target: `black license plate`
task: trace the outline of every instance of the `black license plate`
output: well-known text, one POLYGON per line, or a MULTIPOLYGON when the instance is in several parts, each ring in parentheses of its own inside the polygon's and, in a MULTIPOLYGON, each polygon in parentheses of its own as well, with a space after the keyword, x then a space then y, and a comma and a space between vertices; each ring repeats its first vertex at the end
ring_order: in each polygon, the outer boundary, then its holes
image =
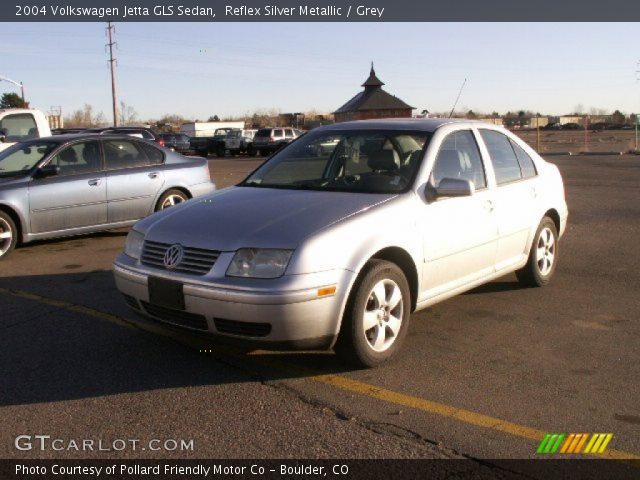
POLYGON ((183 290, 183 283, 156 277, 148 277, 149 302, 152 304, 176 310, 185 310, 185 304, 183 290))

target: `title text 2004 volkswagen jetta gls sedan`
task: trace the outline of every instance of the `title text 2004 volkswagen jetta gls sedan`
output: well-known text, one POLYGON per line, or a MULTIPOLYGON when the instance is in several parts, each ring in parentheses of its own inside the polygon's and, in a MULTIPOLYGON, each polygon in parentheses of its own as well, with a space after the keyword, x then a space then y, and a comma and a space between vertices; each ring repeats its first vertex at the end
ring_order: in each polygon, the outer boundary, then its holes
POLYGON ((338 353, 359 364, 371 367, 389 359, 402 346, 411 313, 515 270, 522 284, 543 286, 552 278, 558 259, 558 240, 565 228, 568 215, 560 172, 515 136, 496 126, 473 122, 429 119, 350 122, 316 129, 284 148, 237 186, 173 208, 139 221, 130 234, 124 251, 115 262, 115 279, 129 306, 152 318, 211 335, 252 341, 261 347, 310 349, 335 347, 338 353))

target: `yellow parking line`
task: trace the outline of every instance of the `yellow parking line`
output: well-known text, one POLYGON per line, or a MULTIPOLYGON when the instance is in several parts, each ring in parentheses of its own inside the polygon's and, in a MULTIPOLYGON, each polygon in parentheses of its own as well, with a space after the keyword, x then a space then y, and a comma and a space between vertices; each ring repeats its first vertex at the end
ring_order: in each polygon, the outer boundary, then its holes
MULTIPOLYGON (((273 357, 267 358, 260 355, 251 355, 262 363, 276 368, 287 373, 304 376, 304 378, 335 387, 339 389, 386 402, 441 416, 447 418, 538 442, 542 440, 546 432, 540 430, 468 410, 404 394, 348 378, 344 376, 331 374, 323 374, 288 363, 273 357)), ((139 328, 157 333, 163 333, 162 329, 155 330, 144 325, 135 323, 114 315, 83 306, 42 296, 21 290, 8 289, 0 287, 0 293, 19 297, 73 312, 87 315, 131 328, 139 328)), ((623 460, 640 460, 640 455, 613 449, 608 449, 596 457, 623 460)), ((217 346, 216 351, 238 358, 247 358, 244 354, 228 346, 217 346)), ((188 337, 181 336, 180 341, 194 347, 193 342, 189 342, 188 337)), ((170 338, 177 337, 172 333, 163 334, 170 338)))

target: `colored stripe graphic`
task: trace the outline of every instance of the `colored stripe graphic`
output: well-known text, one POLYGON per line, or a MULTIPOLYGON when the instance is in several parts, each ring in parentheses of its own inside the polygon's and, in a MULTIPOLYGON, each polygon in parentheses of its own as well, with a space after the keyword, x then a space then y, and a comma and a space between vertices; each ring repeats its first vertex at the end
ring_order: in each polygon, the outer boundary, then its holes
POLYGON ((591 434, 587 433, 547 433, 539 445, 536 451, 537 454, 553 454, 557 453, 564 454, 602 454, 613 437, 613 433, 595 433, 591 434))

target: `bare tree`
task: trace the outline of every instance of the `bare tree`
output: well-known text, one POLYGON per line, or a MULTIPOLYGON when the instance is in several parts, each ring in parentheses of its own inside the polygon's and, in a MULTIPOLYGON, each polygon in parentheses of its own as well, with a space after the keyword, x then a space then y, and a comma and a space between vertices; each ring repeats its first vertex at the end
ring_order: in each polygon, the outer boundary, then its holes
POLYGON ((119 121, 119 125, 124 126, 134 123, 138 120, 138 114, 132 106, 128 105, 123 101, 120 102, 119 121))
POLYGON ((104 114, 101 112, 95 112, 93 105, 85 104, 82 109, 75 110, 69 115, 64 117, 64 122, 66 126, 71 127, 89 128, 94 127, 98 127, 106 125, 104 114))

